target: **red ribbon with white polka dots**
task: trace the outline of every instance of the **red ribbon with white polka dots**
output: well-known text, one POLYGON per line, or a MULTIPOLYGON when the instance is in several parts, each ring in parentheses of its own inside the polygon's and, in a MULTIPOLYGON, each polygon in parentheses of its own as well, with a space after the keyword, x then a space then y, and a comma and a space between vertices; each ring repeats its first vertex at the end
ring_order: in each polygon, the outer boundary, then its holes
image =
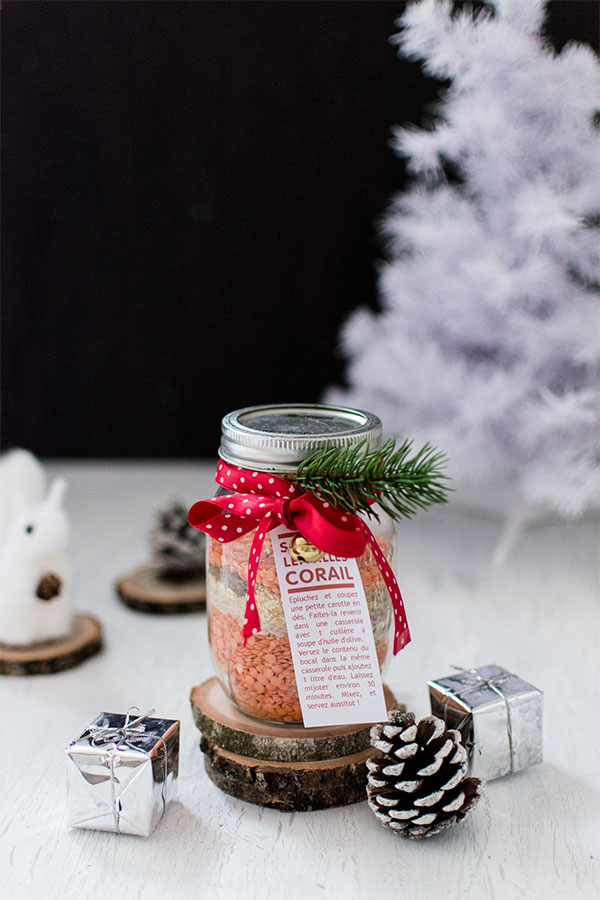
POLYGON ((340 557, 360 557, 369 543, 392 601, 395 622, 394 655, 411 641, 404 606, 398 584, 391 568, 367 524, 357 516, 333 507, 310 492, 300 493, 300 486, 275 475, 232 466, 220 460, 217 469, 216 481, 221 487, 236 492, 196 502, 190 509, 188 519, 190 524, 219 542, 228 543, 255 529, 248 564, 248 594, 242 633, 245 642, 249 636, 260 631, 260 620, 254 597, 257 572, 263 544, 268 531, 282 524, 294 529, 308 541, 327 554, 340 557))

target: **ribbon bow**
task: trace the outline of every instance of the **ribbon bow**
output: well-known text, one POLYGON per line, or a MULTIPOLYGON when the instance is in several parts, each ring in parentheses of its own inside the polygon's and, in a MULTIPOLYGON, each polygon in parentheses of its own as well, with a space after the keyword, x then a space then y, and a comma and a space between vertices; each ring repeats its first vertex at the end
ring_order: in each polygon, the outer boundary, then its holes
POLYGON ((310 492, 301 493, 298 486, 276 475, 232 466, 220 460, 216 475, 217 484, 236 493, 196 502, 189 511, 188 520, 191 525, 222 543, 228 543, 255 529, 248 564, 248 592, 242 633, 245 644, 248 637, 260 631, 260 621, 255 601, 255 588, 258 566, 266 533, 281 524, 296 530, 307 540, 326 553, 334 556, 349 557, 360 557, 368 544, 372 551, 392 600, 395 621, 394 644, 394 655, 411 640, 400 590, 392 570, 367 524, 357 516, 333 507, 310 492))
POLYGON ((152 709, 147 712, 130 721, 132 713, 140 713, 140 708, 133 706, 127 711, 124 724, 120 727, 108 725, 108 719, 104 719, 101 725, 90 725, 88 729, 91 742, 96 746, 112 745, 116 750, 121 743, 135 748, 136 741, 143 736, 152 736, 152 732, 146 732, 145 725, 142 724, 143 720, 153 714, 156 710, 152 709))

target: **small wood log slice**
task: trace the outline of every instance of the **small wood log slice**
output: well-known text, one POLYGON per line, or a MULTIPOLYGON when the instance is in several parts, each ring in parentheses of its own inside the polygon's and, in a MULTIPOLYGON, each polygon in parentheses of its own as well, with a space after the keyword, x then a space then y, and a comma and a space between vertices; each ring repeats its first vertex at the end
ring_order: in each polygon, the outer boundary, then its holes
POLYGON ((319 761, 293 762, 263 761, 233 753, 222 748, 203 735, 200 745, 204 753, 206 771, 213 782, 225 792, 245 801, 286 812, 307 811, 347 805, 365 800, 367 776, 366 759, 378 753, 372 748, 347 756, 319 761))
POLYGON ((202 611, 206 608, 206 587, 204 575, 192 575, 188 577, 169 578, 162 575, 162 567, 155 563, 149 563, 120 578, 116 585, 117 592, 122 602, 130 608, 140 612, 165 615, 202 611))
MULTIPOLYGON (((241 712, 227 695, 218 678, 213 677, 192 689, 190 700, 195 723, 205 737, 222 749, 235 754, 260 760, 291 762, 321 761, 355 754, 370 747, 370 725, 365 724, 308 728, 298 725, 290 725, 251 717, 241 712)), ((387 708, 399 708, 390 689, 384 684, 384 691, 387 708)))
POLYGON ((75 615, 73 630, 67 638, 20 646, 13 646, 0 643, 0 675, 30 675, 45 674, 63 671, 78 665, 87 658, 99 652, 102 646, 102 627, 99 621, 92 615, 80 613, 75 615))

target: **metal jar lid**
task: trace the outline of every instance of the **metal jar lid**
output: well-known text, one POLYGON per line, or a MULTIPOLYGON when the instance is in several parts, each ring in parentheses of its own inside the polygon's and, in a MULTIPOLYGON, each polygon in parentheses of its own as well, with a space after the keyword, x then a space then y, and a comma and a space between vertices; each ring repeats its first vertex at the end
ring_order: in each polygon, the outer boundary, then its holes
POLYGON ((276 472, 294 472, 301 461, 312 455, 315 451, 329 447, 355 445, 366 438, 370 449, 374 449, 381 445, 382 423, 378 417, 368 412, 352 408, 314 404, 275 404, 262 406, 254 406, 236 410, 226 415, 222 421, 222 442, 218 454, 226 462, 244 467, 276 472))

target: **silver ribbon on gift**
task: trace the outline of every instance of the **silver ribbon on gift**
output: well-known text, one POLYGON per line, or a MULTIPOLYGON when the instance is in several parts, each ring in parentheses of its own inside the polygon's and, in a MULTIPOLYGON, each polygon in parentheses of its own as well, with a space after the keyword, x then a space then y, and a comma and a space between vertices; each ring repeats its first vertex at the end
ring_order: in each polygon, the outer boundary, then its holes
MULTIPOLYGON (((452 668, 471 675, 471 679, 465 678, 460 683, 466 687, 460 690, 446 687, 447 693, 444 702, 444 719, 446 719, 447 706, 451 695, 460 700, 472 694, 477 693, 485 688, 489 688, 503 700, 506 708, 507 734, 510 756, 510 772, 514 772, 514 752, 513 731, 510 704, 502 688, 511 676, 506 670, 503 674, 494 675, 487 679, 483 678, 475 668, 466 669, 452 664, 452 668)), ((460 728, 465 721, 473 713, 469 712, 465 714, 458 727, 460 728)))
POLYGON ((127 710, 124 724, 120 727, 109 725, 108 719, 104 719, 100 725, 90 725, 88 729, 91 744, 106 750, 109 756, 112 813, 113 813, 114 830, 118 833, 120 829, 120 806, 116 791, 115 767, 119 748, 124 745, 138 751, 140 738, 154 737, 163 745, 163 773, 162 794, 163 810, 166 804, 165 790, 168 768, 167 747, 162 737, 157 733, 146 730, 143 720, 153 715, 155 711, 154 707, 142 715, 140 708, 133 706, 127 710), (137 714, 136 719, 130 720, 133 714, 137 714))

